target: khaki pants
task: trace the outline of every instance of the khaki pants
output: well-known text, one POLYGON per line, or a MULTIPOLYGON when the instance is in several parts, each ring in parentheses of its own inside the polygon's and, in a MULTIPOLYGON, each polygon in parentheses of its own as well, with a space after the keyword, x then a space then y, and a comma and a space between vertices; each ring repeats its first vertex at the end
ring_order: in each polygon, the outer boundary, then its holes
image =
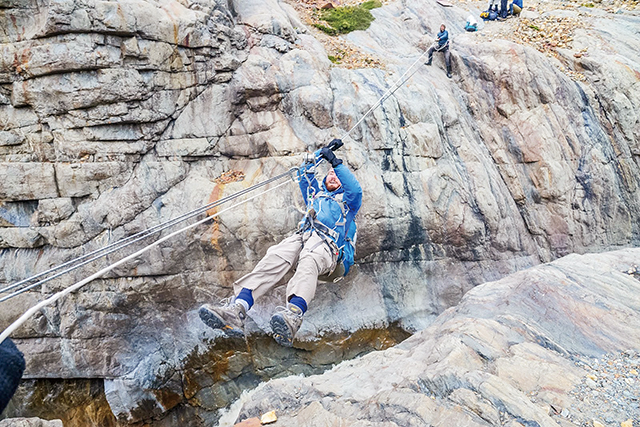
POLYGON ((327 274, 335 269, 338 255, 337 247, 332 243, 331 247, 314 231, 309 231, 302 233, 297 233, 285 239, 278 244, 269 248, 266 254, 251 272, 238 280, 234 284, 234 290, 236 295, 244 288, 251 289, 255 301, 270 290, 280 281, 293 265, 297 263, 296 272, 287 284, 286 296, 288 301, 292 294, 301 297, 308 303, 314 298, 319 275, 327 274))

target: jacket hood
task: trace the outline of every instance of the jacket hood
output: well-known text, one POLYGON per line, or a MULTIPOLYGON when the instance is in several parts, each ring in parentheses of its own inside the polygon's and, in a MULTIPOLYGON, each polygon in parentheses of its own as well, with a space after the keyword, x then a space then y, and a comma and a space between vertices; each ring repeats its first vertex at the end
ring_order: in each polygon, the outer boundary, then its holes
POLYGON ((323 177, 321 184, 321 187, 323 191, 329 192, 331 194, 338 194, 344 192, 344 187, 341 182, 341 184, 339 188, 331 192, 326 187, 326 180, 328 173, 323 177))

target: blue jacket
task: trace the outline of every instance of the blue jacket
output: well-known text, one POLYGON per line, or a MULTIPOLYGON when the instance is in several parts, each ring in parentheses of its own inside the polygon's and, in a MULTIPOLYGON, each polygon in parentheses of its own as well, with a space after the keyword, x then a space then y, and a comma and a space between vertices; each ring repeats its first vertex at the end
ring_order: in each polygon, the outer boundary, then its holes
POLYGON ((513 0, 512 4, 514 4, 520 7, 521 9, 523 6, 523 1, 521 0, 513 0))
POLYGON ((316 179, 314 171, 308 169, 309 165, 302 168, 299 173, 299 185, 304 199, 308 207, 312 207, 316 213, 315 220, 320 222, 327 227, 337 232, 338 238, 334 239, 338 247, 342 249, 342 260, 346 274, 354 261, 356 226, 355 217, 362 204, 362 190, 359 183, 351 171, 345 165, 341 164, 333 168, 341 183, 341 187, 332 192, 328 192, 323 179, 321 188, 316 179), (340 194, 342 198, 342 204, 338 199, 340 194))
POLYGON ((439 47, 442 47, 447 43, 448 39, 448 34, 447 30, 443 30, 445 31, 440 32, 437 34, 438 44, 439 47))

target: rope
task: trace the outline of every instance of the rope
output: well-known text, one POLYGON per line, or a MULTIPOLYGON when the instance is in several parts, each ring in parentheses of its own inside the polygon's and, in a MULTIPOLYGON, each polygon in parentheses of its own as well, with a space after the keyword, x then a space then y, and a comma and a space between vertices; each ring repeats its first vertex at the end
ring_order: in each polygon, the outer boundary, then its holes
POLYGON ((57 301, 68 294, 79 289, 88 283, 130 260, 134 259, 154 247, 176 236, 218 216, 223 213, 243 204, 260 196, 276 189, 288 183, 288 180, 271 188, 235 204, 225 209, 174 232, 145 247, 138 251, 104 268, 79 282, 78 282, 55 294, 27 310, 23 315, 4 330, 0 336, 0 344, 13 332, 23 324, 40 309, 57 301))
POLYGON ((298 168, 291 168, 286 172, 249 187, 231 195, 215 201, 194 210, 123 239, 119 241, 81 256, 4 288, 0 289, 0 293, 3 293, 68 266, 75 265, 57 274, 37 282, 1 298, 0 303, 5 301, 63 275, 128 246, 172 226, 202 213, 212 208, 220 205, 280 179, 293 173, 298 168))
POLYGON ((405 79, 404 78, 407 73, 429 52, 425 51, 400 77, 393 85, 391 85, 378 101, 361 117, 359 121, 346 132, 344 134, 340 139, 344 139, 358 126, 363 122, 366 117, 370 114, 379 106, 389 97, 396 91, 417 72, 419 68, 414 71, 405 79))
MULTIPOLYGON (((55 275, 39 281, 0 299, 0 303, 54 279, 143 239, 176 224, 256 189, 290 174, 298 168, 293 168, 286 172, 229 196, 133 235, 100 249, 96 250, 26 279, 20 281, 0 290, 0 294, 10 290, 71 265, 73 266, 55 275)), ((134 258, 165 241, 204 222, 216 217, 220 214, 281 186, 286 183, 282 183, 270 189, 249 198, 202 220, 168 235, 117 262, 106 267, 96 273, 43 301, 30 309, 4 331, 0 336, 0 343, 37 311, 90 282, 116 267, 134 258)), ((404 78, 428 52, 424 52, 377 101, 340 139, 344 139, 389 97, 395 93, 419 68, 404 78)))

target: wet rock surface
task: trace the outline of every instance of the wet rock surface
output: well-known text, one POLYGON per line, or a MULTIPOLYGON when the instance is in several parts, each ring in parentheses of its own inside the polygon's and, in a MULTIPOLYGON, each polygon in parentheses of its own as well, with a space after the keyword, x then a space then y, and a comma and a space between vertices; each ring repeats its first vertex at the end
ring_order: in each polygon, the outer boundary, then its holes
MULTIPOLYGON (((357 270, 338 285, 321 286, 299 333, 298 346, 304 348, 323 336, 345 337, 358 331, 382 331, 391 324, 411 333, 425 328, 475 286, 570 253, 594 252, 638 244, 640 237, 638 75, 638 16, 601 10, 579 17, 586 24, 572 33, 573 41, 551 57, 525 45, 463 32, 467 7, 442 8, 432 1, 390 2, 372 11, 376 19, 367 32, 353 32, 343 39, 365 54, 384 59, 384 68, 348 69, 332 66, 326 51, 289 4, 278 1, 58 1, 22 0, 2 3, 0 17, 0 287, 19 280, 245 188, 299 164, 305 151, 311 151, 352 129, 339 153, 365 187, 365 201, 358 220, 357 270), (416 68, 410 79, 359 125, 351 129, 423 52, 442 21, 450 23, 454 79, 445 78, 441 56, 436 55, 433 66, 416 68), (567 69, 585 77, 576 82, 567 69)), ((270 377, 268 371, 241 363, 252 375, 233 377, 226 386, 235 390, 194 400, 183 390, 181 374, 190 354, 208 354, 211 361, 226 360, 223 353, 208 352, 220 339, 197 319, 198 305, 229 296, 232 282, 251 269, 270 246, 295 230, 302 206, 294 185, 256 200, 155 249, 38 314, 14 335, 22 351, 28 355, 26 379, 47 381, 101 379, 111 411, 124 423, 136 420, 172 424, 198 415, 206 423, 217 418, 214 409, 235 399, 240 391, 270 377)), ((0 328, 5 327, 33 304, 152 241, 154 237, 0 305, 0 328)), ((250 333, 268 340, 268 318, 283 296, 282 287, 251 310, 250 333)), ((307 362, 315 370, 356 354, 353 341, 335 338, 332 357, 316 353, 307 362)), ((212 388, 214 373, 203 375, 191 389, 212 388)), ((365 349, 379 348, 376 334, 367 337, 365 349)), ((474 399, 462 390, 457 399, 474 399)))

